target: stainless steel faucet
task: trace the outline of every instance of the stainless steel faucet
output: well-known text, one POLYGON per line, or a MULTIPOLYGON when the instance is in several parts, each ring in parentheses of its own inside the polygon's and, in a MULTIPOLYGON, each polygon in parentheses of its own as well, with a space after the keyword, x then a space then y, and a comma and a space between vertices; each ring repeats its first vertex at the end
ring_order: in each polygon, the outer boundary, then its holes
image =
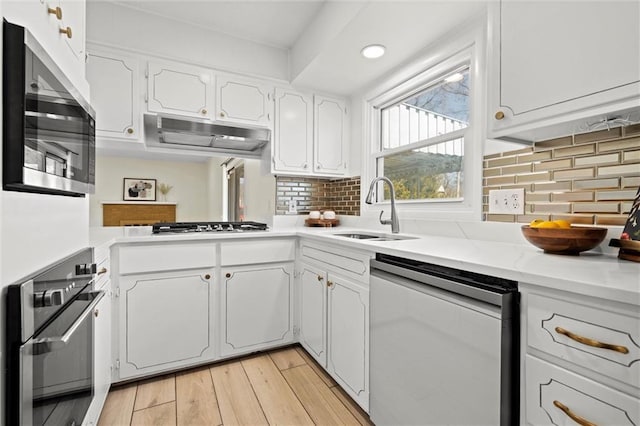
POLYGON ((380 216, 380 223, 384 225, 391 225, 392 233, 399 233, 399 223, 396 209, 395 204, 395 190, 393 184, 391 180, 385 177, 377 177, 372 180, 370 186, 369 191, 365 200, 366 204, 372 204, 372 200, 375 190, 377 181, 382 181, 388 184, 390 189, 391 215, 390 219, 382 219, 383 211, 381 211, 380 216))

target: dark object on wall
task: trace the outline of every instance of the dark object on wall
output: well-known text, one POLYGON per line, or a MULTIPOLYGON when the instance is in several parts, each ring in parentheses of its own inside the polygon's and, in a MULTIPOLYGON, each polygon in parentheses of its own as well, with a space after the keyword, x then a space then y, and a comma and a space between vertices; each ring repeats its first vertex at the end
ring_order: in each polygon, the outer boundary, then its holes
POLYGON ((156 179, 126 178, 123 179, 123 201, 156 201, 156 179))
POLYGON ((629 260, 637 262, 640 262, 640 187, 639 187, 631 208, 623 231, 619 239, 611 239, 609 245, 620 248, 618 256, 621 259, 629 260))

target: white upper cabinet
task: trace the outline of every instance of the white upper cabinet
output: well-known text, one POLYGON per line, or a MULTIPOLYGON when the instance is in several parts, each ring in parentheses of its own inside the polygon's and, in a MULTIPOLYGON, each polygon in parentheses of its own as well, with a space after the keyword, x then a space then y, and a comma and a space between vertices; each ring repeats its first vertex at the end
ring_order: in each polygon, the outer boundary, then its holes
POLYGON ((492 70, 489 74, 489 121, 490 137, 509 137, 536 140, 538 134, 549 137, 589 130, 588 124, 610 117, 610 113, 636 108, 640 99, 640 3, 623 1, 574 3, 568 2, 504 1, 492 7, 491 58, 492 70), (541 133, 539 128, 551 128, 550 133, 541 133))
POLYGON ((213 71, 204 68, 176 63, 162 62, 150 62, 148 66, 148 110, 154 112, 206 118, 214 118, 213 109, 215 107, 213 89, 213 71))
POLYGON ((236 123, 270 127, 272 122, 273 114, 273 105, 272 101, 273 93, 273 87, 268 86, 262 82, 255 80, 239 78, 236 76, 224 75, 220 74, 216 76, 216 119, 236 123))
POLYGON ((49 2, 49 7, 59 7, 62 12, 62 17, 60 20, 61 34, 72 54, 80 61, 84 61, 85 57, 86 13, 86 5, 84 1, 70 0, 58 0, 60 1, 49 2))
POLYGON ((141 135, 138 79, 139 75, 139 63, 137 57, 96 50, 88 53, 86 67, 87 78, 90 84, 92 97, 92 105, 96 112, 96 132, 98 139, 100 137, 137 140, 141 135))
POLYGON ((2 1, 2 16, 8 21, 26 28, 71 81, 82 96, 89 100, 89 86, 85 79, 85 45, 86 23, 86 0, 53 0, 49 1, 35 0, 2 1))
POLYGON ((313 95, 277 87, 275 97, 275 120, 271 172, 277 174, 327 176, 345 176, 348 172, 348 120, 345 100, 313 95))
POLYGON ((316 173, 342 175, 347 174, 347 158, 348 154, 347 133, 347 114, 345 102, 341 100, 315 95, 314 100, 314 158, 313 171, 316 173))
POLYGON ((294 172, 302 174, 311 174, 311 169, 313 150, 313 96, 287 89, 275 88, 275 117, 273 141, 273 171, 279 171, 294 172))

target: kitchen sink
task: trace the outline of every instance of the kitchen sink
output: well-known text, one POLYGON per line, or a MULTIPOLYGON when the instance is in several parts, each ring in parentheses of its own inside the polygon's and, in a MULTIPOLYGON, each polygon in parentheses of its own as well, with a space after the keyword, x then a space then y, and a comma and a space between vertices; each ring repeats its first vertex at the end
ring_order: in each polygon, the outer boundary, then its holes
POLYGON ((356 233, 343 233, 345 234, 340 233, 342 234, 335 234, 333 235, 337 236, 354 239, 359 239, 364 240, 381 238, 383 236, 379 235, 366 234, 356 233))
POLYGON ((369 241, 373 242, 392 241, 415 239, 416 237, 403 236, 399 235, 376 234, 362 233, 337 233, 332 235, 341 237, 369 241))

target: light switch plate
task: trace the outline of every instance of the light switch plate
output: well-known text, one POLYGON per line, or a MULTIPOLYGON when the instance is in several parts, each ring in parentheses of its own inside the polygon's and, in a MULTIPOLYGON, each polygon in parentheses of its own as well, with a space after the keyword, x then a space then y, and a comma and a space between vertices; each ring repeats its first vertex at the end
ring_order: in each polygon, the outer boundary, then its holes
POLYGON ((524 189, 489 190, 489 214, 524 214, 524 189))

